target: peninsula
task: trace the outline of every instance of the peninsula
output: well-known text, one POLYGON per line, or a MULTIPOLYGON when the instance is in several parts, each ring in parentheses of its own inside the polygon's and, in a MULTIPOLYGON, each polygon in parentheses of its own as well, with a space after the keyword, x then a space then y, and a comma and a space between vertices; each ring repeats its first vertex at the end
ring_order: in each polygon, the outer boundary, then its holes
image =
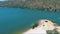
POLYGON ((24 34, 60 34, 60 26, 57 26, 56 23, 51 22, 53 21, 48 20, 44 19, 46 20, 41 20, 37 22, 39 23, 34 24, 33 27, 23 33, 24 34))

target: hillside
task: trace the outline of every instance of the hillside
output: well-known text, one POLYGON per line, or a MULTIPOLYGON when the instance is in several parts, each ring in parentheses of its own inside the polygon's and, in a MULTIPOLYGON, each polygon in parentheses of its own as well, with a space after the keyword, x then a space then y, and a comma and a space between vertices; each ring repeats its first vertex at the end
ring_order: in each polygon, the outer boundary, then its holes
POLYGON ((60 0, 8 0, 10 1, 0 2, 0 7, 10 7, 17 8, 15 7, 20 8, 26 8, 37 9, 48 10, 52 11, 52 10, 56 11, 60 11, 60 0))

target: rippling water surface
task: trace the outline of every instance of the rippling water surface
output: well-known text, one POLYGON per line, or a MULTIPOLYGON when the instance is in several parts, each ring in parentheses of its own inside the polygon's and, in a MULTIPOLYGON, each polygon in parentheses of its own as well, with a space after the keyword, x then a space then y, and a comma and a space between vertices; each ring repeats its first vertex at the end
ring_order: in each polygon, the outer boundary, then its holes
POLYGON ((36 21, 40 19, 46 19, 53 20, 58 24, 60 25, 60 12, 51 12, 47 11, 35 10, 27 9, 15 8, 0 8, 0 34, 12 34, 12 33, 25 28, 28 27, 36 21))

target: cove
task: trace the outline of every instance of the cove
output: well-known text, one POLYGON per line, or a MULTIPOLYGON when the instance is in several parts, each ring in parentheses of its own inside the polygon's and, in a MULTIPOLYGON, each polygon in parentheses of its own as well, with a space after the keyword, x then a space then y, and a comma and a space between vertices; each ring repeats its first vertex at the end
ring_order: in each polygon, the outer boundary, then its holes
POLYGON ((15 8, 0 8, 0 34, 11 34, 11 33, 25 28, 29 27, 38 20, 41 19, 47 19, 52 20, 56 23, 60 25, 60 12, 52 12, 54 11, 51 12, 47 11, 35 10, 27 9, 15 8))

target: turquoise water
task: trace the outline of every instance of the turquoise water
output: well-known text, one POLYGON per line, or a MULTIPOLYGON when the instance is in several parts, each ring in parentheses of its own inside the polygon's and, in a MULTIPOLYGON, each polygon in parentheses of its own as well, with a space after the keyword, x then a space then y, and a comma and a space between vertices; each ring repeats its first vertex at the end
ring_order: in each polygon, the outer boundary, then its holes
POLYGON ((46 19, 53 20, 58 24, 60 25, 60 12, 53 12, 45 11, 35 10, 27 9, 15 8, 0 8, 0 34, 11 34, 11 33, 25 28, 29 26, 35 22, 36 21, 40 19, 46 19))

